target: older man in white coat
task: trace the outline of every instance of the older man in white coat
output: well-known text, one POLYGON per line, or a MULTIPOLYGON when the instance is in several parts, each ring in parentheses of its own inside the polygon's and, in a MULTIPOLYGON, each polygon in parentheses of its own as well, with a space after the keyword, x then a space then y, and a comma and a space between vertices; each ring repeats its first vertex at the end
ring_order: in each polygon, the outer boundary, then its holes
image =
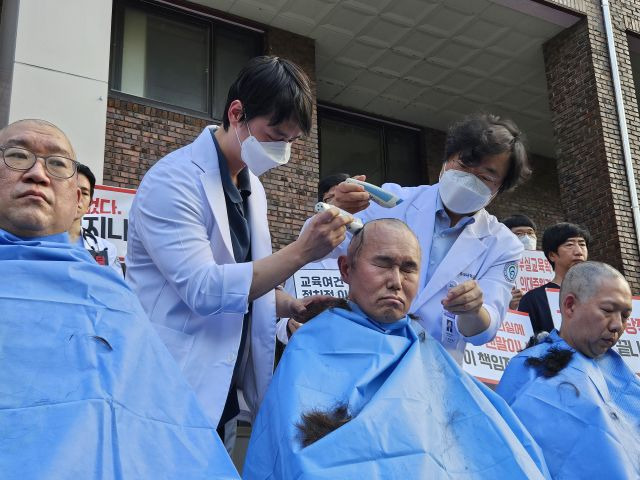
POLYGON ((344 239, 346 221, 330 211, 313 217, 308 234, 272 255, 265 192, 257 176, 288 161, 292 142, 311 129, 312 95, 308 78, 297 65, 277 57, 256 57, 243 69, 230 89, 221 128, 208 127, 190 144, 161 159, 145 176, 139 188, 130 213, 127 278, 160 335, 194 389, 204 409, 224 437, 224 425, 239 413, 237 390, 241 390, 251 412, 256 412, 272 375, 274 355, 276 316, 294 316, 306 310, 304 303, 275 288, 302 266, 325 255, 344 239))
MULTIPOLYGON (((405 221, 418 237, 423 254, 419 291, 410 310, 426 330, 445 347, 458 363, 462 363, 466 342, 481 345, 493 339, 506 313, 523 248, 515 236, 484 209, 497 195, 514 188, 530 174, 527 158, 520 132, 512 122, 490 114, 475 114, 452 126, 447 135, 444 159, 439 183, 430 186, 404 187, 394 184, 384 184, 384 188, 405 201, 390 210, 369 203, 369 196, 360 185, 343 183, 337 187, 333 204, 358 215, 363 221, 390 216, 405 221)), ((332 256, 344 253, 346 241, 332 256)))

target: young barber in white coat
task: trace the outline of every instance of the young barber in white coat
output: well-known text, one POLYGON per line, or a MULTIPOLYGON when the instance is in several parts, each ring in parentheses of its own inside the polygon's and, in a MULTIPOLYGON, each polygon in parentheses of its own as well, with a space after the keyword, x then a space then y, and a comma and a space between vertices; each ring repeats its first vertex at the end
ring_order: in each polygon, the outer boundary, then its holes
POLYGON ((160 336, 184 373, 214 425, 224 428, 227 407, 233 402, 237 413, 236 388, 242 391, 251 413, 255 415, 272 375, 274 356, 276 316, 293 316, 305 310, 305 304, 274 288, 304 265, 325 255, 345 238, 345 221, 331 212, 316 215, 310 222, 313 231, 272 255, 265 192, 257 176, 288 161, 291 142, 311 129, 312 97, 308 78, 296 65, 276 57, 259 57, 249 62, 230 89, 222 128, 208 127, 190 144, 168 155, 155 164, 145 176, 138 190, 130 212, 127 280, 137 295, 160 336), (237 203, 231 203, 228 189, 233 181, 237 203), (241 250, 241 261, 236 259, 241 250))
MULTIPOLYGON (((444 162, 439 183, 431 186, 405 187, 387 183, 382 187, 404 200, 397 206, 388 210, 369 202, 368 195, 359 185, 344 183, 337 187, 334 203, 365 221, 377 218, 392 217, 405 221, 418 237, 423 252, 419 292, 412 304, 410 312, 417 315, 422 326, 448 350, 458 363, 462 363, 466 342, 481 345, 493 339, 506 313, 523 247, 513 234, 484 209, 496 195, 513 188, 528 176, 530 172, 519 131, 513 123, 491 115, 479 114, 467 118, 450 129, 447 137, 444 162)), ((342 253, 348 240, 332 253, 332 257, 342 253)))

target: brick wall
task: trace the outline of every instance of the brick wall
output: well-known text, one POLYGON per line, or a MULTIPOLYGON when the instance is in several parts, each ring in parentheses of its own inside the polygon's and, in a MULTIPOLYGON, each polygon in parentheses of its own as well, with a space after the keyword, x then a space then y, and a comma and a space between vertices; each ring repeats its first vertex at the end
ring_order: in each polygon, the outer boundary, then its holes
MULTIPOLYGON (((313 214, 313 207, 317 200, 317 185, 319 178, 319 159, 317 125, 317 107, 314 101, 313 112, 313 126, 310 134, 294 143, 290 162, 286 165, 269 172, 261 178, 266 190, 268 202, 268 215, 274 251, 280 249, 295 240, 306 218, 313 214)), ((266 40, 268 54, 280 56, 296 63, 305 71, 311 80, 315 100, 315 42, 310 39, 274 28, 267 31, 266 40)))
MULTIPOLYGON (((612 182, 615 213, 620 241, 621 260, 623 271, 632 284, 635 293, 640 292, 640 259, 634 227, 627 179, 622 158, 622 146, 618 131, 618 119, 615 109, 613 88, 607 80, 603 85, 603 102, 606 106, 603 123, 603 131, 609 162, 609 174, 612 182)), ((640 5, 637 1, 621 0, 614 0, 610 6, 619 71, 632 160, 637 184, 640 179, 640 166, 637 161, 640 156, 640 117, 629 51, 627 32, 640 33, 640 5)), ((600 77, 600 73, 609 70, 608 56, 605 52, 604 32, 599 30, 597 46, 598 52, 596 66, 600 77)))
MULTIPOLYGON (((608 262, 622 270, 631 283, 634 292, 640 291, 640 266, 631 210, 631 205, 624 166, 615 100, 600 2, 595 0, 580 2, 553 0, 555 4, 575 9, 585 14, 585 18, 569 29, 565 30, 545 44, 544 51, 553 124, 558 146, 558 174, 560 182, 562 206, 567 219, 588 226, 595 239, 590 249, 591 258, 608 262)), ((637 30, 640 16, 640 5, 634 2, 616 0, 610 4, 627 121, 630 137, 632 158, 637 158, 640 153, 640 140, 637 134, 640 125, 627 42, 626 29, 637 30)), ((636 177, 640 179, 640 172, 636 163, 636 177)))
POLYGON ((154 107, 147 106, 131 101, 110 97, 108 101, 107 114, 105 156, 103 178, 104 184, 130 188, 137 188, 146 171, 158 160, 168 153, 189 143, 201 132, 208 121, 154 107))
POLYGON ((541 248, 542 233, 548 227, 554 224, 566 220, 560 204, 560 191, 556 166, 556 160, 537 155, 530 154, 529 158, 533 173, 528 181, 514 190, 500 195, 492 202, 487 210, 501 220, 508 216, 515 214, 524 214, 528 216, 536 223, 538 232, 539 248, 541 248))
MULTIPOLYGON (((168 153, 191 142, 210 121, 156 107, 147 106, 136 101, 110 96, 108 102, 103 180, 105 184, 131 188, 137 188, 146 171, 158 160, 168 153)), ((316 120, 316 107, 314 103, 312 131, 308 137, 294 143, 290 163, 261 177, 266 190, 268 201, 268 213, 274 250, 279 249, 295 240, 304 221, 312 212, 315 203, 319 170, 318 143, 316 120)), ((315 48, 313 40, 277 29, 268 29, 266 36, 267 53, 290 59, 302 67, 312 80, 315 95, 315 48)))

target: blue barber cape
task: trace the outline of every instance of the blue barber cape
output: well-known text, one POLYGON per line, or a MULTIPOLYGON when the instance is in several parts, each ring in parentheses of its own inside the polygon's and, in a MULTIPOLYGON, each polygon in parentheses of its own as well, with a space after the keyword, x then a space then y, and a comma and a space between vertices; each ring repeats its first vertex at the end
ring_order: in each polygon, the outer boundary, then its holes
POLYGON ((611 349, 604 355, 595 359, 587 357, 571 348, 554 330, 544 342, 522 352, 511 360, 496 391, 505 398, 542 449, 552 476, 559 479, 575 479, 594 478, 623 479, 640 478, 640 380, 627 366, 618 353, 611 349), (536 368, 525 365, 526 358, 543 356, 553 347, 575 351, 573 357, 565 368, 552 378, 544 378, 536 368))
POLYGON ((243 472, 244 479, 396 479, 483 478, 534 479, 547 477, 547 471, 538 448, 502 399, 467 376, 438 343, 422 331, 419 338, 411 327, 407 318, 393 324, 380 324, 371 321, 358 311, 331 309, 317 316, 295 334, 284 353, 254 424, 243 472), (312 409, 328 410, 340 403, 347 403, 354 419, 306 448, 301 447, 296 426, 302 415, 312 409))
POLYGON ((0 230, 0 455, 0 478, 8 479, 235 479, 238 475, 213 426, 208 421, 170 354, 159 339, 134 295, 116 273, 97 264, 85 250, 69 244, 67 234, 24 240, 0 230))

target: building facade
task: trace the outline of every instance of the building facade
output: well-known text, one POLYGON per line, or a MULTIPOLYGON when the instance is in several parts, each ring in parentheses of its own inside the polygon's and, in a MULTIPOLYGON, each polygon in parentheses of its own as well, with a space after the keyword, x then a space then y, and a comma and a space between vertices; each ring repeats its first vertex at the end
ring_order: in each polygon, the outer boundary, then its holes
POLYGON ((527 135, 534 173, 528 183, 494 201, 488 210, 500 218, 522 212, 535 219, 540 229, 563 219, 584 225, 593 233, 590 257, 610 263, 625 273, 635 292, 640 291, 640 261, 623 142, 626 137, 636 179, 640 174, 636 160, 640 152, 639 120, 635 78, 640 79, 640 5, 630 0, 611 0, 610 9, 627 135, 621 133, 602 4, 597 0, 430 0, 268 0, 257 2, 250 0, 63 0, 0 0, 2 19, 0 26, 0 126, 20 118, 45 118, 63 127, 77 148, 80 160, 89 165, 103 184, 136 188, 145 172, 163 155, 190 142, 206 125, 219 122, 228 86, 248 57, 265 53, 283 56, 301 65, 313 81, 317 99, 312 134, 295 144, 290 163, 264 175, 274 249, 290 243, 312 211, 318 177, 334 172, 365 173, 373 183, 392 181, 407 185, 438 182, 447 125, 479 109, 511 117, 527 135))

